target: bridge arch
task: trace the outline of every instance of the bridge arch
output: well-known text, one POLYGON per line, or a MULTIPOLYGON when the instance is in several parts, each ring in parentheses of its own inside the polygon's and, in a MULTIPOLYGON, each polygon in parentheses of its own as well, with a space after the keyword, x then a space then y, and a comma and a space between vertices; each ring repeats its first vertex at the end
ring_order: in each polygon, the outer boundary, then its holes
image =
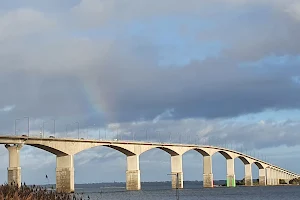
POLYGON ((192 149, 194 150, 201 154, 203 156, 209 156, 209 153, 202 149, 198 148, 196 149, 192 149))
POLYGON ((95 147, 105 146, 106 147, 113 149, 122 153, 128 156, 136 155, 134 152, 134 147, 130 145, 127 146, 122 144, 112 144, 92 143, 87 142, 81 143, 72 141, 72 142, 67 141, 64 143, 57 142, 45 141, 47 142, 33 143, 28 144, 24 143, 26 145, 32 146, 46 151, 58 156, 73 155, 75 155, 83 151, 91 149, 95 147))
POLYGON ((244 165, 249 164, 250 164, 249 160, 244 156, 237 156, 237 158, 238 158, 242 161, 244 165))
POLYGON ((228 153, 226 151, 220 150, 221 151, 216 151, 225 157, 227 159, 233 159, 233 157, 228 153))
POLYGON ((68 154, 55 148, 49 146, 38 144, 28 144, 26 145, 30 146, 46 151, 57 156, 64 156, 68 155, 68 154))
MULTIPOLYGON (((139 166, 141 173, 140 178, 142 182, 145 181, 165 181, 169 179, 171 177, 166 174, 170 174, 170 165, 172 169, 172 163, 174 158, 176 159, 180 157, 180 151, 176 147, 168 146, 147 145, 136 151, 137 155, 139 155, 140 166, 139 166), (159 180, 153 178, 156 178, 151 174, 156 174, 156 177, 159 177, 159 180), (152 166, 157 166, 155 167, 150 167, 152 166)), ((180 168, 180 165, 177 166, 180 168)))
POLYGON ((256 162, 253 163, 259 168, 257 169, 265 169, 263 165, 259 162, 256 161, 256 162))
POLYGON ((161 146, 148 146, 140 150, 139 155, 141 155, 153 149, 159 149, 163 151, 168 153, 171 157, 172 156, 180 155, 180 153, 175 150, 175 149, 171 147, 161 146))
POLYGON ((201 148, 193 147, 195 148, 191 148, 185 149, 182 153, 181 151, 182 155, 186 154, 186 153, 191 151, 195 151, 199 153, 203 156, 208 156, 212 155, 212 152, 210 150, 212 149, 206 148, 201 148))
POLYGON ((112 178, 118 182, 126 182, 126 170, 128 170, 128 158, 135 157, 136 154, 132 152, 132 149, 130 145, 127 146, 122 144, 114 143, 116 144, 110 143, 96 143, 89 146, 83 147, 73 154, 74 156, 74 164, 77 164, 76 169, 78 173, 74 174, 74 179, 81 179, 85 180, 88 178, 94 182, 104 182, 109 180, 104 178, 105 174, 109 173, 112 178), (87 174, 83 173, 87 170, 95 172, 99 173, 87 174))
MULTIPOLYGON (((96 147, 101 147, 101 146, 116 150, 117 151, 118 151, 126 155, 127 156, 132 156, 136 154, 127 149, 116 145, 100 145, 98 146, 92 147, 84 150, 87 150, 92 149, 96 147)), ((77 153, 83 152, 81 151, 77 153)))

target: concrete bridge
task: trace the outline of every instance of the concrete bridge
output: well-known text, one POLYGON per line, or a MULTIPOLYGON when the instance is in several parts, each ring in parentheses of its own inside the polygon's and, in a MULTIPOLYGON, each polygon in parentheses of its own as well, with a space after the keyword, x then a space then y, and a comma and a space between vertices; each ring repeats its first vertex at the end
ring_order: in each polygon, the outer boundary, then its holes
POLYGON ((177 174, 177 176, 172 176, 172 188, 176 188, 176 183, 179 183, 179 188, 183 188, 183 176, 182 157, 184 153, 193 150, 199 152, 203 157, 203 187, 213 187, 212 158, 212 154, 219 153, 225 157, 227 161, 227 187, 235 187, 235 180, 234 159, 239 159, 244 163, 245 171, 245 186, 253 186, 252 177, 252 169, 251 165, 256 165, 259 169, 259 185, 263 186, 268 185, 279 185, 279 179, 283 179, 288 183, 289 180, 300 177, 299 175, 264 161, 236 151, 220 147, 203 145, 176 144, 160 143, 149 143, 145 142, 96 140, 68 139, 46 138, 11 136, 0 136, 0 144, 4 144, 9 153, 8 180, 9 184, 14 183, 21 184, 21 171, 19 153, 23 145, 29 145, 49 152, 56 155, 56 190, 59 192, 74 192, 74 155, 80 152, 94 147, 103 146, 108 147, 127 155, 126 186, 127 190, 141 190, 139 160, 139 156, 150 149, 157 148, 162 150, 170 154, 171 160, 171 173, 177 174))

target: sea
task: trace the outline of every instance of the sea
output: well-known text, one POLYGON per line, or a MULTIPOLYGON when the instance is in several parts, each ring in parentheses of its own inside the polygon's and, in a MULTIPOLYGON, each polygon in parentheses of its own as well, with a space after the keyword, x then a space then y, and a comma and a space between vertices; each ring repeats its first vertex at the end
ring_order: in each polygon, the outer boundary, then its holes
POLYGON ((266 186, 251 186, 253 187, 238 186, 234 188, 230 188, 218 186, 213 188, 204 188, 198 183, 184 183, 184 189, 171 189, 169 182, 154 182, 152 183, 142 183, 142 190, 138 191, 126 191, 125 185, 124 183, 114 184, 91 184, 75 185, 75 193, 76 199, 89 200, 161 200, 231 200, 296 200, 300 200, 300 186, 295 185, 266 186))

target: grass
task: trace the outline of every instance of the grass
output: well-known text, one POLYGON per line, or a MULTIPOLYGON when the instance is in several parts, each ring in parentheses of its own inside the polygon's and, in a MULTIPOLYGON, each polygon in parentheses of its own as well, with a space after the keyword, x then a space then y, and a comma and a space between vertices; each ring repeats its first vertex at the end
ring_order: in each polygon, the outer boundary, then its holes
POLYGON ((83 200, 83 198, 74 194, 58 193, 54 191, 50 190, 50 191, 45 188, 38 186, 32 185, 34 186, 27 186, 24 182, 19 189, 17 186, 11 185, 0 185, 0 200, 83 200))

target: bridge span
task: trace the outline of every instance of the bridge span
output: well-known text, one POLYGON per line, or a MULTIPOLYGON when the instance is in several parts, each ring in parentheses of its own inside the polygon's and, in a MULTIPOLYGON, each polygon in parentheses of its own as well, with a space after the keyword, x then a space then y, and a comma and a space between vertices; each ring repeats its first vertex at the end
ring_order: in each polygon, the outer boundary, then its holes
POLYGON ((237 151, 221 147, 205 145, 178 144, 164 143, 157 143, 126 141, 102 140, 67 139, 57 138, 45 138, 18 136, 0 136, 0 144, 4 144, 9 153, 8 180, 9 185, 10 183, 21 185, 21 176, 20 157, 19 153, 23 145, 29 145, 46 151, 56 155, 56 190, 59 192, 74 192, 74 155, 84 150, 99 146, 105 146, 117 150, 127 156, 126 190, 140 190, 141 186, 139 162, 139 156, 150 149, 157 148, 162 150, 170 154, 171 160, 171 173, 178 176, 172 176, 172 188, 183 188, 183 176, 182 157, 184 153, 193 150, 199 152, 203 157, 203 187, 213 187, 212 159, 212 155, 218 152, 226 158, 227 166, 227 187, 235 187, 235 180, 234 159, 238 158, 244 163, 245 171, 245 186, 253 186, 252 169, 251 164, 256 165, 259 169, 259 186, 279 185, 279 179, 284 179, 287 183, 292 179, 300 177, 299 174, 294 173, 272 164, 237 151))

